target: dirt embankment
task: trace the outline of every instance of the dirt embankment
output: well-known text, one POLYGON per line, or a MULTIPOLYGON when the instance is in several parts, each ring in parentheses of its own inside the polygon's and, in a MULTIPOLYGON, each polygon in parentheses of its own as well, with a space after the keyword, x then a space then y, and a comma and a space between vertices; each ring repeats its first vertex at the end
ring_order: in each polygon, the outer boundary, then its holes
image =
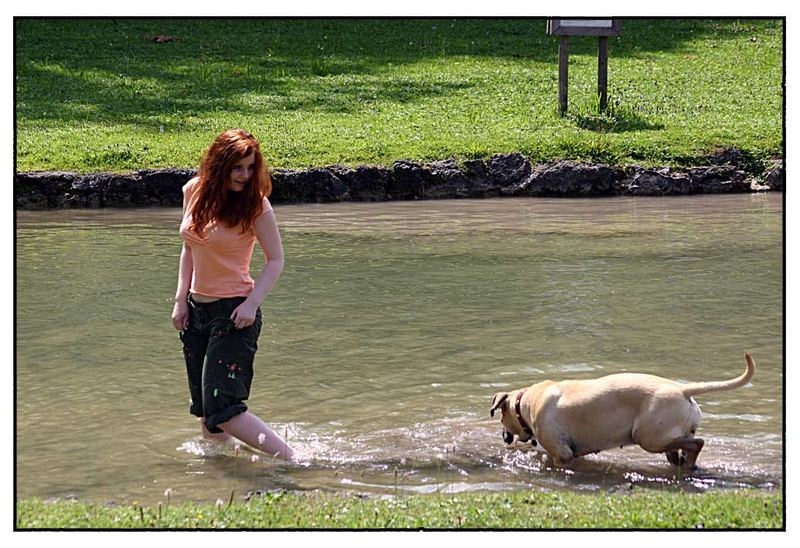
MULTIPOLYGON (((418 162, 407 160, 396 161, 391 166, 327 167, 298 170, 272 169, 273 192, 270 198, 273 203, 312 203, 354 201, 371 202, 399 200, 509 197, 568 197, 657 196, 721 193, 740 193, 784 190, 785 177, 782 160, 775 160, 761 172, 747 171, 738 152, 733 149, 709 157, 707 165, 680 169, 668 167, 656 169, 633 166, 622 167, 565 160, 542 164, 533 164, 521 154, 498 154, 486 160, 418 162)), ((16 173, 14 183, 15 208, 27 210, 116 207, 181 206, 182 197, 181 188, 197 171, 188 169, 164 169, 160 170, 143 170, 127 174, 98 173, 81 175, 65 172, 16 173)))

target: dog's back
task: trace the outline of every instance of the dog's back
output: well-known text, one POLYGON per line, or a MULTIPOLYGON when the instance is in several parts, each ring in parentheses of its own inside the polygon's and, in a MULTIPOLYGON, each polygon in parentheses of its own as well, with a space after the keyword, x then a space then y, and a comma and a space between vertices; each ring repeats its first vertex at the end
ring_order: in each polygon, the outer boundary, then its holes
MULTIPOLYGON (((662 407, 659 413, 676 414, 673 410, 680 409, 679 415, 686 416, 693 425, 699 420, 699 409, 692 398, 684 396, 679 383, 655 375, 636 373, 620 373, 589 380, 571 380, 556 382, 547 386, 537 399, 535 412, 536 422, 548 423, 543 430, 563 430, 569 432, 569 442, 576 457, 611 448, 638 443, 634 435, 639 416, 647 415, 648 407, 662 407)), ((681 429, 692 428, 682 423, 681 429)))

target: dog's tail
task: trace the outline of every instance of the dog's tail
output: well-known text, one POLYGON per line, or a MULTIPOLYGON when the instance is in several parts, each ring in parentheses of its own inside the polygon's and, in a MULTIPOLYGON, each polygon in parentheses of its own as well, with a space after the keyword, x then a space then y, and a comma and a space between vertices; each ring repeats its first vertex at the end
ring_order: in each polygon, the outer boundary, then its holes
POLYGON ((746 385, 754 376, 756 367, 753 358, 749 352, 745 352, 746 369, 744 373, 733 379, 725 381, 711 382, 699 382, 682 385, 681 388, 685 396, 689 397, 708 392, 716 391, 731 390, 746 385))

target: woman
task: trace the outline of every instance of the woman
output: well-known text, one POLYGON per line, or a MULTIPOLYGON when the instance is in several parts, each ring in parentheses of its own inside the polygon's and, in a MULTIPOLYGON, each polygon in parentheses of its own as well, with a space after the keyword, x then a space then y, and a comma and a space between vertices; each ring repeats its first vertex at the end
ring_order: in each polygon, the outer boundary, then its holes
POLYGON ((258 143, 252 135, 239 128, 220 133, 203 157, 198 175, 183 187, 183 218, 179 229, 183 242, 172 323, 180 332, 187 369, 191 399, 190 414, 200 417, 203 436, 208 439, 226 441, 236 438, 271 455, 291 460, 294 451, 259 418, 248 411, 244 400, 248 399, 253 372, 253 361, 262 324, 260 304, 275 284, 283 268, 283 251, 277 223, 268 197, 271 191, 271 180, 258 143), (255 282, 249 274, 249 267, 256 240, 264 253, 266 263, 255 282))

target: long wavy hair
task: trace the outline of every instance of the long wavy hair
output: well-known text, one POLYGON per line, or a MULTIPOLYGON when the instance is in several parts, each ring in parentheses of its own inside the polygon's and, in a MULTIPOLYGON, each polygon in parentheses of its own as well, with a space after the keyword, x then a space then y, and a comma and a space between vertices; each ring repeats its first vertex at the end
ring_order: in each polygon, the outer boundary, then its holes
POLYGON ((271 194, 272 186, 270 174, 261 152, 259 144, 252 134, 241 129, 231 129, 218 135, 205 153, 200 166, 196 194, 197 198, 191 211, 192 220, 189 229, 200 235, 212 219, 229 227, 241 226, 242 234, 250 230, 258 216, 262 213, 263 198, 271 194), (228 186, 234 164, 254 153, 254 171, 251 181, 240 192, 228 191, 228 186))

